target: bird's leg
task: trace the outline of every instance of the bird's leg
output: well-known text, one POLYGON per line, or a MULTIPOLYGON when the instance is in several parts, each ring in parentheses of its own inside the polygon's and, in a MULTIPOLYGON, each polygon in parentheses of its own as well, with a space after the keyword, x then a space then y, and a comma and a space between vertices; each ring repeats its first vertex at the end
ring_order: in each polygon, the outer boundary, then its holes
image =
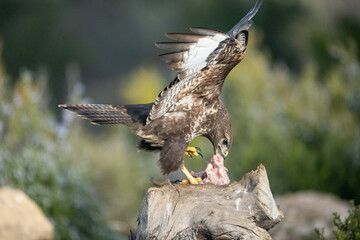
POLYGON ((200 178, 194 178, 186 168, 184 164, 182 164, 180 168, 187 178, 187 180, 183 180, 183 181, 179 183, 182 184, 189 184, 187 183, 193 184, 197 184, 203 180, 200 178))
POLYGON ((202 158, 203 156, 201 152, 201 149, 198 147, 193 147, 189 146, 188 148, 187 146, 187 149, 185 153, 186 156, 192 157, 192 155, 197 156, 199 156, 199 154, 202 158))
MULTIPOLYGON (((180 182, 180 184, 197 184, 203 180, 200 178, 194 178, 186 168, 183 163, 180 168, 185 175, 187 179, 180 182)), ((188 146, 186 150, 185 155, 191 157, 192 159, 192 155, 197 156, 201 155, 199 156, 203 157, 202 152, 201 154, 201 149, 197 147, 194 147, 188 146)))

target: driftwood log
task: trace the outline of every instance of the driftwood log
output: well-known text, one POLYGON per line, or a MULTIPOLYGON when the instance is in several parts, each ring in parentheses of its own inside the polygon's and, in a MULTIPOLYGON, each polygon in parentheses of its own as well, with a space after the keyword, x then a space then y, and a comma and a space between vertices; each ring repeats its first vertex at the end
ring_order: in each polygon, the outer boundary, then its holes
POLYGON ((198 185, 193 185, 167 184, 159 188, 149 188, 143 200, 138 218, 138 226, 136 234, 130 232, 129 239, 186 239, 190 240, 195 239, 271 239, 268 230, 280 222, 283 217, 281 210, 279 210, 273 198, 270 188, 265 167, 261 164, 255 171, 245 174, 239 182, 232 182, 228 185, 222 186, 210 184, 198 185))

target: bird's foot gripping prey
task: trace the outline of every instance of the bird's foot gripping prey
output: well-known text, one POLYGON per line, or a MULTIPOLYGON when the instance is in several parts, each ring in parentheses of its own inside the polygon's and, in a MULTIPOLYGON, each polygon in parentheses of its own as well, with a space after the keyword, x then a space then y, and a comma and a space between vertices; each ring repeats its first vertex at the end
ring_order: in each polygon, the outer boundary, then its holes
POLYGON ((226 77, 229 73, 245 56, 249 35, 248 31, 252 24, 252 20, 261 5, 262 0, 257 0, 254 7, 227 33, 205 28, 191 28, 193 34, 171 33, 167 34, 168 38, 178 42, 163 42, 155 45, 168 52, 159 55, 177 74, 174 80, 160 93, 154 102, 145 104, 119 105, 91 104, 83 104, 71 105, 63 104, 58 106, 76 113, 83 118, 97 125, 114 124, 123 124, 131 128, 137 136, 141 138, 139 149, 149 151, 160 151, 159 164, 164 175, 177 170, 181 168, 193 184, 198 183, 184 167, 185 151, 189 156, 199 154, 196 149, 187 148, 192 139, 198 136, 208 137, 213 146, 214 154, 220 154, 222 158, 225 158, 232 144, 232 135, 229 115, 225 106, 219 98, 226 77))
MULTIPOLYGON (((200 184, 204 184, 211 183, 217 185, 226 185, 230 183, 230 180, 227 173, 228 171, 226 167, 224 165, 224 159, 221 154, 217 153, 211 159, 207 161, 207 165, 205 171, 198 173, 190 172, 190 173, 200 184)), ((179 183, 182 184, 189 184, 189 180, 184 180, 179 183)))
POLYGON ((180 168, 185 175, 187 179, 188 180, 183 180, 183 181, 179 183, 182 184, 197 184, 202 181, 202 178, 194 178, 194 176, 186 169, 184 165, 183 164, 180 168))
MULTIPOLYGON (((187 179, 180 182, 180 184, 197 184, 203 180, 200 178, 194 178, 192 175, 186 168, 183 163, 183 165, 180 168, 181 170, 185 175, 187 179)), ((192 155, 197 156, 201 155, 199 156, 203 157, 201 150, 199 147, 194 147, 188 146, 186 150, 185 155, 191 157, 192 159, 192 155)))

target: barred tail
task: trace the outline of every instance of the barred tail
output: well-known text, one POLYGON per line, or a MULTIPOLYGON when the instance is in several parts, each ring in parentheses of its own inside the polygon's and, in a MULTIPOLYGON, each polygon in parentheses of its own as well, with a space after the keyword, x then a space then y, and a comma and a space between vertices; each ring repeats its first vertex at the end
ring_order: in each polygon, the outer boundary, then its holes
POLYGON ((82 104, 70 105, 62 104, 57 106, 75 113, 81 117, 90 121, 91 123, 99 125, 112 124, 122 124, 126 125, 131 126, 136 123, 140 123, 141 125, 145 125, 147 117, 150 111, 151 107, 153 103, 147 104, 121 105, 90 104, 82 104))

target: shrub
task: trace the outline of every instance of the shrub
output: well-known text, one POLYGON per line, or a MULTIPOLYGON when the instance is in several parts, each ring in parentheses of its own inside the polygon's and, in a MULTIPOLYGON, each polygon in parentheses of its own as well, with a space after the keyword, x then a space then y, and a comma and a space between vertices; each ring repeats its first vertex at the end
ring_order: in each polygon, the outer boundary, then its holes
MULTIPOLYGON (((349 211, 349 215, 342 221, 340 217, 337 213, 334 213, 334 217, 333 222, 335 229, 333 232, 336 240, 359 240, 360 238, 360 205, 356 206, 355 205, 353 209, 349 211)), ((317 234, 318 239, 323 240, 325 240, 325 237, 323 235, 323 231, 318 229, 315 229, 315 233, 317 234)))
POLYGON ((64 129, 57 124, 51 113, 47 108, 47 101, 44 93, 45 85, 45 77, 40 75, 35 79, 30 71, 24 71, 14 86, 10 86, 3 67, 0 67, 0 187, 5 185, 22 190, 38 204, 50 221, 54 224, 55 234, 55 239, 118 239, 117 235, 108 226, 103 215, 103 206, 91 185, 91 173, 87 170, 91 166, 85 166, 89 163, 77 164, 68 160, 71 153, 71 147, 62 133, 64 129))
POLYGON ((360 173, 360 110, 359 106, 360 88, 360 65, 356 58, 356 49, 347 49, 341 46, 333 45, 333 51, 338 57, 338 66, 327 70, 325 78, 321 78, 314 63, 310 63, 304 72, 298 76, 291 75, 284 66, 270 63, 267 56, 253 49, 248 52, 246 58, 229 76, 225 84, 223 97, 231 115, 234 138, 234 142, 226 164, 229 168, 232 178, 239 179, 241 175, 253 169, 261 162, 267 167, 269 177, 272 189, 275 193, 305 189, 313 189, 331 192, 347 199, 354 199, 360 202, 360 190, 358 186, 360 173))

